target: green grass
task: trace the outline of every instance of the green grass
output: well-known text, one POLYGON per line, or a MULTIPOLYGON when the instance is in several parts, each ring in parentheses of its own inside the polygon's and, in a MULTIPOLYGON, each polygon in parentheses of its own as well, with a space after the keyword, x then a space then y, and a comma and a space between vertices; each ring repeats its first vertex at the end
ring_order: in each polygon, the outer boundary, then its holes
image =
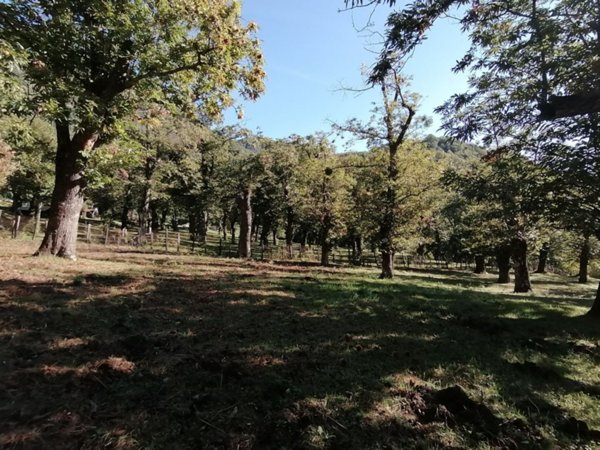
POLYGON ((534 293, 515 296, 509 286, 494 285, 493 275, 479 276, 457 271, 404 271, 392 281, 378 281, 374 269, 324 269, 188 256, 158 255, 91 246, 76 263, 46 258, 29 258, 33 243, 0 240, 0 401, 0 445, 9 448, 248 448, 445 449, 470 448, 593 448, 598 444, 565 431, 561 426, 569 416, 586 422, 590 428, 600 429, 600 328, 597 323, 581 317, 590 306, 595 284, 579 285, 553 275, 533 275, 534 293), (492 433, 467 420, 425 420, 419 405, 430 409, 433 392, 459 384, 471 399, 487 407, 506 425, 492 433))

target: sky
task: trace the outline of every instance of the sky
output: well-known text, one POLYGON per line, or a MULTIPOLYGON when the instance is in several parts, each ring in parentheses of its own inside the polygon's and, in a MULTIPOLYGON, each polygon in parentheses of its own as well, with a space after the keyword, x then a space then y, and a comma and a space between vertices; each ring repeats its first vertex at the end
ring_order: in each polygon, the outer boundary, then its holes
MULTIPOLYGON (((364 8, 348 12, 339 12, 344 6, 343 0, 244 0, 243 5, 243 17, 245 21, 255 21, 259 27, 258 37, 261 41, 266 63, 266 91, 258 101, 241 103, 245 113, 242 123, 237 121, 233 112, 226 115, 226 123, 235 123, 273 138, 282 138, 293 134, 306 135, 329 130, 332 122, 341 123, 353 117, 368 119, 372 102, 378 100, 378 92, 374 90, 359 95, 344 90, 345 86, 360 89, 365 87, 360 68, 372 66, 381 40, 373 31, 382 31, 391 8, 381 5, 374 11, 364 8), (373 25, 369 30, 360 31, 371 21, 373 25)), ((433 111, 453 94, 466 89, 466 76, 451 73, 451 69, 468 47, 468 41, 456 23, 446 20, 434 26, 425 44, 418 48, 406 68, 405 73, 412 77, 411 89, 423 96, 419 113, 433 118, 432 127, 426 131, 438 135, 439 119, 433 111)))

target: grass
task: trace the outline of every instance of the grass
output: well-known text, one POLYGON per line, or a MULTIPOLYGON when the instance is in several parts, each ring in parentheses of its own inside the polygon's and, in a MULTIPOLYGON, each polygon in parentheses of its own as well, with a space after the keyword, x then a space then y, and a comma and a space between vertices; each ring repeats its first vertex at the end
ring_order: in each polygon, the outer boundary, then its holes
POLYGON ((600 326, 581 316, 589 308, 596 285, 579 285, 554 275, 533 275, 534 293, 515 296, 509 286, 494 285, 492 275, 478 276, 458 271, 405 271, 392 281, 378 281, 374 269, 327 269, 189 256, 158 255, 100 246, 82 246, 81 258, 76 263, 49 258, 31 258, 34 242, 1 240, 0 245, 0 448, 130 449, 286 449, 306 448, 387 449, 597 448, 596 434, 583 428, 600 429, 600 326), (439 390, 458 384, 475 404, 466 404, 478 417, 453 410, 453 404, 439 403, 439 390), (498 426, 481 421, 490 411, 498 426))

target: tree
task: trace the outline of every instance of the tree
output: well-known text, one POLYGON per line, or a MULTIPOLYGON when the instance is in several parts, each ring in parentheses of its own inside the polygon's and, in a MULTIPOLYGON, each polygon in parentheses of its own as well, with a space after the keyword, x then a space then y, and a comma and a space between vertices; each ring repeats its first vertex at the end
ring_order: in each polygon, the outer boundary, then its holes
POLYGON ((12 173, 13 169, 13 162, 14 154, 12 149, 4 140, 0 140, 0 188, 4 186, 7 180, 8 176, 12 173))
POLYGON ((52 188, 52 182, 54 175, 54 166, 53 161, 55 142, 51 126, 38 118, 30 122, 13 116, 0 119, 0 141, 5 143, 8 157, 6 162, 8 166, 3 166, 0 170, 6 171, 6 179, 7 185, 11 192, 15 211, 20 207, 24 200, 37 208, 39 213, 43 202, 48 201, 52 188))
POLYGON ((207 115, 214 116, 232 103, 230 92, 238 86, 243 96, 256 99, 263 87, 262 57, 258 42, 253 36, 256 25, 251 23, 244 27, 241 23, 239 2, 226 0, 191 0, 124 2, 119 0, 76 2, 47 2, 36 0, 14 0, 0 3, 0 39, 19 52, 23 62, 19 73, 11 72, 3 65, 3 75, 22 76, 32 88, 32 92, 19 107, 23 110, 42 114, 54 123, 57 138, 55 183, 47 232, 38 252, 75 258, 77 222, 83 201, 83 193, 87 183, 85 170, 88 158, 100 141, 109 137, 117 120, 132 111, 140 99, 150 99, 173 105, 190 114, 199 107, 207 115))
MULTIPOLYGON (((464 32, 470 33, 472 47, 456 67, 459 71, 470 65, 483 70, 495 67, 501 77, 511 80, 515 89, 522 92, 535 83, 537 88, 528 99, 539 109, 541 119, 552 120, 600 112, 600 100, 599 69, 595 61, 599 46, 597 40, 600 36, 597 17, 600 12, 597 2, 588 0, 575 2, 567 1, 536 0, 499 2, 490 0, 471 2, 463 0, 417 0, 400 11, 392 12, 389 17, 384 49, 380 61, 375 67, 374 76, 389 66, 391 54, 395 54, 401 59, 408 55, 427 38, 427 31, 434 22, 455 9, 460 16, 460 24, 464 32), (503 44, 513 56, 519 55, 519 64, 506 66, 497 53, 488 51, 491 45, 503 44), (506 75, 526 72, 531 70, 536 74, 528 79, 506 75)), ((397 0, 345 0, 346 5, 353 7, 386 3, 393 7, 397 0)))
POLYGON ((330 263, 330 256, 338 238, 344 234, 343 212, 347 201, 347 191, 348 181, 344 168, 336 168, 336 157, 333 149, 323 134, 294 140, 299 156, 298 168, 290 183, 290 196, 292 208, 296 213, 298 220, 306 227, 305 232, 309 231, 307 225, 311 224, 317 236, 317 241, 321 249, 320 264, 327 267, 330 263))
POLYGON ((504 277, 500 277, 499 282, 508 282, 506 262, 509 255, 513 262, 515 277, 514 292, 528 292, 531 288, 527 259, 528 252, 538 235, 540 223, 547 213, 547 206, 553 195, 548 182, 550 175, 531 161, 517 154, 499 153, 490 156, 485 164, 463 174, 449 173, 446 177, 447 182, 466 198, 479 205, 478 214, 480 218, 478 225, 483 229, 478 232, 489 239, 490 245, 496 248, 499 268, 502 274, 504 268, 504 277))
POLYGON ((383 200, 380 204, 384 212, 379 223, 379 246, 382 256, 382 270, 380 278, 393 278, 394 258, 395 251, 394 244, 394 234, 398 225, 396 214, 399 205, 404 199, 398 196, 397 185, 400 174, 397 161, 398 153, 402 147, 415 121, 418 97, 413 93, 407 92, 407 82, 398 72, 391 69, 371 78, 371 83, 381 89, 382 99, 382 106, 374 108, 370 123, 362 123, 355 119, 349 121, 345 124, 336 126, 338 131, 352 133, 359 139, 367 141, 370 146, 385 148, 387 152, 387 175, 384 181, 386 187, 383 200))

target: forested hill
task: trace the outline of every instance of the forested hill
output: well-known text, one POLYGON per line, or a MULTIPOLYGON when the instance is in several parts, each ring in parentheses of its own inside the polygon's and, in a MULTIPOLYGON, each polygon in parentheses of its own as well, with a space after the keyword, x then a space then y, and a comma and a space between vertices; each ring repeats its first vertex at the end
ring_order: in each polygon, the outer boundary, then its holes
POLYGON ((462 142, 445 137, 441 137, 430 134, 425 137, 422 141, 426 146, 436 151, 438 151, 455 156, 461 159, 466 159, 481 158, 486 152, 485 148, 472 144, 462 142))

